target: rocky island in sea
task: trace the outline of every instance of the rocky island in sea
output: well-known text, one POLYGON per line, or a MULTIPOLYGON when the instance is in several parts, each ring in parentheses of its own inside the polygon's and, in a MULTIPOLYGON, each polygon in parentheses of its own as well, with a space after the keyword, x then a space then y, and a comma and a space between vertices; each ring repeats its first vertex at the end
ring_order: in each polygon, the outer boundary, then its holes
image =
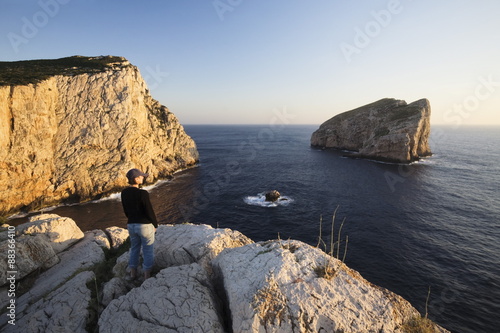
POLYGON ((29 222, 0 232, 0 252, 5 253, 9 243, 9 233, 14 232, 16 236, 16 269, 17 286, 12 287, 6 275, 10 269, 5 261, 0 261, 0 305, 3 310, 0 319, 0 328, 4 333, 15 332, 195 332, 312 332, 418 332, 424 326, 427 332, 448 332, 419 314, 411 304, 397 294, 368 282, 357 272, 319 248, 294 240, 272 240, 256 243, 238 231, 194 224, 160 225, 157 231, 155 245, 155 264, 152 277, 144 281, 129 281, 127 271, 128 257, 127 230, 118 227, 82 232, 73 220, 53 214, 44 214, 31 217, 29 222), (9 297, 8 288, 14 289, 15 298, 9 297), (14 298, 14 311, 9 309, 14 298))
POLYGON ((323 123, 311 136, 311 146, 347 150, 353 152, 348 156, 400 163, 408 163, 418 160, 422 157, 432 155, 429 145, 430 123, 430 117, 431 109, 428 99, 422 99, 409 104, 402 100, 387 98, 337 115, 323 123))
POLYGON ((198 155, 195 143, 186 133, 174 114, 152 97, 138 69, 124 58, 111 56, 91 57, 75 56, 61 59, 0 62, 0 182, 3 186, 0 192, 0 216, 5 216, 21 210, 31 210, 63 202, 79 202, 97 198, 105 194, 114 192, 126 185, 125 173, 132 168, 139 168, 150 174, 150 181, 168 177, 176 171, 197 163, 198 155))

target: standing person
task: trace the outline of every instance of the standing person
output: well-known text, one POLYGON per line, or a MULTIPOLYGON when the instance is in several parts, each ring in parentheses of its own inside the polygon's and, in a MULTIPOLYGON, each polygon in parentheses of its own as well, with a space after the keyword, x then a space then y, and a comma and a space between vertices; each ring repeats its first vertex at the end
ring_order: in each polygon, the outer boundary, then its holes
POLYGON ((139 188, 139 185, 143 184, 145 178, 149 176, 138 169, 130 169, 126 175, 130 186, 124 189, 121 193, 121 198, 124 212, 128 219, 127 226, 129 233, 131 244, 129 264, 130 272, 130 277, 134 280, 137 276, 137 269, 139 261, 139 255, 142 246, 144 278, 146 279, 150 277, 152 268, 154 261, 153 245, 155 240, 155 233, 158 226, 157 220, 149 198, 149 193, 145 190, 139 188))

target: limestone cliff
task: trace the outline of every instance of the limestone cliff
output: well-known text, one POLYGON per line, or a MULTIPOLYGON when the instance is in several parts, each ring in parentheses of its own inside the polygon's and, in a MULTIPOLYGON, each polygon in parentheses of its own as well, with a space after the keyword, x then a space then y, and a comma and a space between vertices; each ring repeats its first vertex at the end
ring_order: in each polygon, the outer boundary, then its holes
POLYGON ((122 57, 78 57, 20 62, 0 63, 0 182, 3 186, 0 196, 0 216, 23 209, 29 209, 58 203, 65 200, 84 201, 116 190, 126 184, 125 172, 135 166, 150 174, 149 181, 169 176, 175 171, 197 163, 198 153, 194 141, 187 135, 175 116, 164 106, 152 98, 138 69, 122 57))
POLYGON ((353 156, 400 163, 407 163, 417 160, 422 157, 431 155, 428 140, 430 132, 430 117, 431 109, 428 99, 422 99, 409 104, 402 100, 388 99, 383 99, 378 101, 338 115, 324 122, 311 136, 311 145, 321 147, 343 149, 356 152, 353 156))

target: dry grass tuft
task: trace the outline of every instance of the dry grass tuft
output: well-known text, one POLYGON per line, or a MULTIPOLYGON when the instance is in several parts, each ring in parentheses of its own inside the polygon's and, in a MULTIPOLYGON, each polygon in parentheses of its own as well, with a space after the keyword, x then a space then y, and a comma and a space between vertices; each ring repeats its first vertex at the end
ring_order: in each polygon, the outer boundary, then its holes
POLYGON ((432 321, 425 317, 420 316, 417 316, 413 317, 405 323, 403 325, 401 328, 404 333, 434 333, 438 331, 435 329, 435 325, 432 321))
POLYGON ((335 276, 337 272, 331 260, 329 260, 324 264, 326 265, 321 265, 314 268, 314 271, 318 277, 319 278, 323 278, 329 280, 333 279, 335 276))
POLYGON ((322 244, 324 246, 324 250, 330 257, 325 258, 325 264, 314 268, 316 275, 320 278, 324 278, 330 280, 334 278, 336 274, 341 268, 345 260, 346 254, 347 253, 348 237, 346 236, 344 251, 343 256, 339 264, 335 266, 331 257, 336 258, 340 260, 340 249, 342 241, 341 236, 342 229, 345 221, 345 217, 343 220, 338 231, 338 240, 334 243, 335 216, 339 207, 338 205, 333 214, 331 227, 330 238, 330 242, 329 251, 327 244, 323 241, 322 236, 322 216, 320 216, 320 227, 317 247, 320 248, 322 244), (335 254, 335 246, 337 246, 336 257, 335 254))

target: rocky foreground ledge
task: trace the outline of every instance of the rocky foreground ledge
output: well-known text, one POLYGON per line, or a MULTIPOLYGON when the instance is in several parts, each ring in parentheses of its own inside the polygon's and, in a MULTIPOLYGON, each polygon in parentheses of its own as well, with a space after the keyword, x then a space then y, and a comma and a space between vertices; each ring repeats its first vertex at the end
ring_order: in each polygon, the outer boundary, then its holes
MULTIPOLYGON (((128 250, 119 255, 119 249, 127 250, 128 230, 115 227, 83 233, 73 220, 52 214, 35 216, 28 223, 15 227, 8 227, 0 235, 0 249, 7 254, 10 244, 15 244, 16 257, 14 270, 5 260, 0 262, 0 272, 3 285, 0 290, 2 311, 0 326, 2 332, 290 332, 409 332, 412 325, 420 320, 420 313, 407 301, 386 289, 374 285, 362 278, 360 274, 319 249, 295 240, 277 240, 255 243, 239 232, 228 229, 215 229, 206 225, 160 225, 156 235, 154 276, 146 281, 127 281, 128 250), (6 273, 17 271, 15 285, 6 273), (21 295, 21 288, 28 289, 21 295)), ((435 332, 448 332, 442 328, 430 322, 435 332)))

